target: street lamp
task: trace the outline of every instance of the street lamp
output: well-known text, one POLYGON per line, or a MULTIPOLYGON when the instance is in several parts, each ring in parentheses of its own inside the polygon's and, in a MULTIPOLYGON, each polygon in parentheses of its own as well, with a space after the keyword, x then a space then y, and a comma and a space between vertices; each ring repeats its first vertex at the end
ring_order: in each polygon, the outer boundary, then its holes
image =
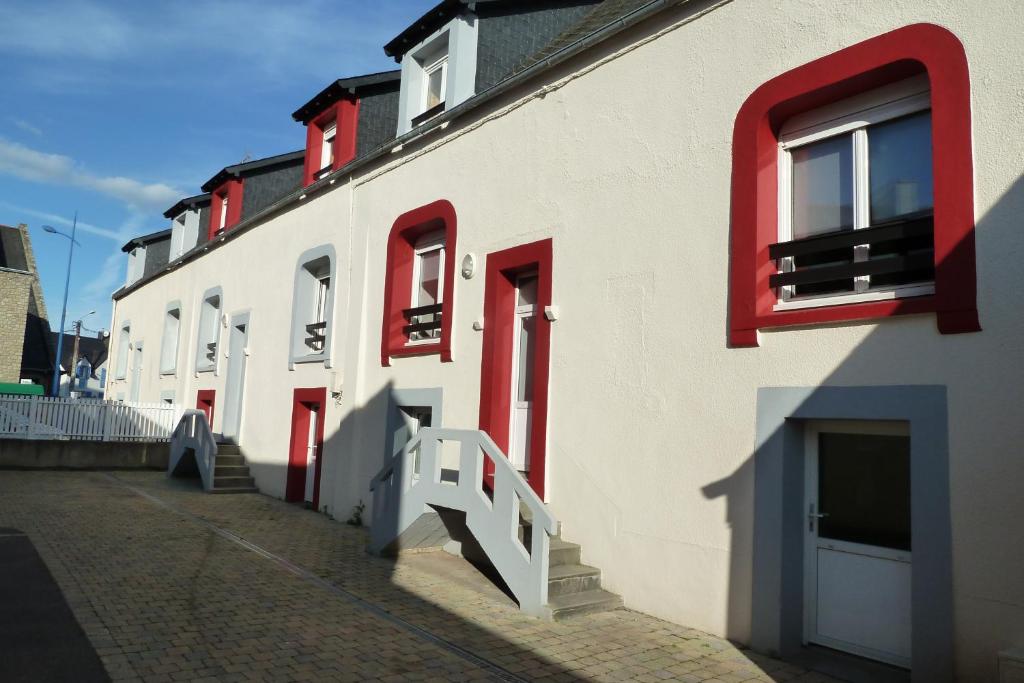
POLYGON ((56 355, 54 366, 52 384, 52 396, 59 396, 60 382, 60 361, 61 363, 65 319, 74 244, 78 244, 74 237, 77 225, 77 210, 74 215, 72 231, 70 235, 60 231, 48 225, 43 225, 42 229, 47 232, 66 237, 70 240, 64 294, 56 355))

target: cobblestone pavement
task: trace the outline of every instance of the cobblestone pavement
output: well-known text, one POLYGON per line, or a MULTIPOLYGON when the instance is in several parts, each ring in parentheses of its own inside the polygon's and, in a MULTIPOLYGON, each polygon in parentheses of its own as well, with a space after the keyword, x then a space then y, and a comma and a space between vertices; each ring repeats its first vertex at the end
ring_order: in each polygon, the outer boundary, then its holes
POLYGON ((259 494, 220 496, 201 493, 194 483, 171 480, 156 472, 1 472, 0 477, 0 525, 21 528, 33 541, 114 680, 187 681, 405 681, 527 680, 664 681, 706 682, 775 681, 823 682, 833 680, 738 648, 723 639, 624 609, 553 624, 521 615, 512 602, 462 561, 439 552, 405 555, 396 563, 366 555, 366 532, 259 494))

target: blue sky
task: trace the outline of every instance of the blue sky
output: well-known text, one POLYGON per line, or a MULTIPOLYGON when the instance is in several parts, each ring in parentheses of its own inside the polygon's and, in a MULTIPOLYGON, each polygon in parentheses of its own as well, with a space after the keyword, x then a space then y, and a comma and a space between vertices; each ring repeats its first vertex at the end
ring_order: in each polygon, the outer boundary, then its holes
POLYGON ((110 294, 124 281, 125 258, 119 249, 130 237, 167 228, 162 213, 179 198, 199 193, 199 186, 226 165, 303 148, 305 128, 291 120, 290 114, 335 78, 398 68, 383 52, 383 45, 435 4, 437 0, 390 0, 370 3, 353 0, 228 0, 213 2, 46 0, 4 0, 0 9, 0 224, 28 223, 53 330, 58 327, 63 294, 68 240, 42 231, 44 223, 69 232, 75 210, 79 211, 78 234, 67 312, 69 322, 95 308, 84 324, 88 329, 108 328, 111 314, 110 294))

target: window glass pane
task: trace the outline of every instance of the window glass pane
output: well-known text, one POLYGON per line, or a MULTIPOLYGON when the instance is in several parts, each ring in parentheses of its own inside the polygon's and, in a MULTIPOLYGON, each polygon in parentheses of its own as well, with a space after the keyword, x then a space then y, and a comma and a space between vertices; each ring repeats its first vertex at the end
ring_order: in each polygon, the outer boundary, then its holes
POLYGON ((931 210, 933 206, 931 131, 931 119, 930 110, 873 126, 867 129, 869 153, 870 199, 871 224, 875 224, 917 212, 931 210))
POLYGON ((441 103, 444 98, 444 93, 442 92, 444 72, 444 66, 443 64, 427 74, 427 110, 441 103))
POLYGON ((828 516, 821 518, 818 533, 820 537, 904 550, 911 550, 910 503, 910 437, 861 434, 822 433, 819 437, 819 512, 828 516))
POLYGON ((535 316, 520 317, 519 336, 518 376, 517 381, 517 401, 533 401, 533 371, 532 373, 535 338, 535 316))
POLYGON ((853 176, 852 135, 843 135, 807 145, 791 150, 793 199, 792 206, 792 231, 794 240, 841 230, 853 230, 853 176))
POLYGON ((417 306, 423 306, 439 303, 438 298, 441 250, 433 250, 420 254, 420 277, 417 306))
POLYGON ((530 305, 535 305, 537 298, 537 276, 526 276, 524 277, 519 277, 517 281, 517 306, 530 305))

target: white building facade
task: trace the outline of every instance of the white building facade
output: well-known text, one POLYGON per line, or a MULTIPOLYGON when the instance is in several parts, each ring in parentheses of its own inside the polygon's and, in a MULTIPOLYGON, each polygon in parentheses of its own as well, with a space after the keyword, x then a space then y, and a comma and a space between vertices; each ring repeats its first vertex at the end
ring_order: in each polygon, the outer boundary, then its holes
MULTIPOLYGON (((1021 119, 1024 52, 1014 48, 1024 21, 1013 2, 991 2, 983 13, 961 2, 846 3, 737 1, 647 3, 506 80, 417 123, 437 103, 403 98, 397 140, 358 157, 334 155, 329 174, 308 172, 301 187, 115 294, 109 394, 205 405, 215 430, 239 441, 260 491, 300 502, 307 498, 305 444, 317 432, 315 507, 340 521, 374 500, 368 484, 393 454, 396 418, 488 432, 519 470, 626 606, 787 657, 809 642, 910 669, 914 680, 993 680, 1000 652, 1024 644, 1024 631, 1023 462, 1021 308, 1013 294, 1024 251, 1021 119)), ((334 135, 308 147, 321 166, 323 144, 347 145, 340 112, 334 135)), ((428 78, 441 57, 431 52, 431 63, 401 69, 428 78)), ((466 34, 465 12, 450 35, 466 34)))

